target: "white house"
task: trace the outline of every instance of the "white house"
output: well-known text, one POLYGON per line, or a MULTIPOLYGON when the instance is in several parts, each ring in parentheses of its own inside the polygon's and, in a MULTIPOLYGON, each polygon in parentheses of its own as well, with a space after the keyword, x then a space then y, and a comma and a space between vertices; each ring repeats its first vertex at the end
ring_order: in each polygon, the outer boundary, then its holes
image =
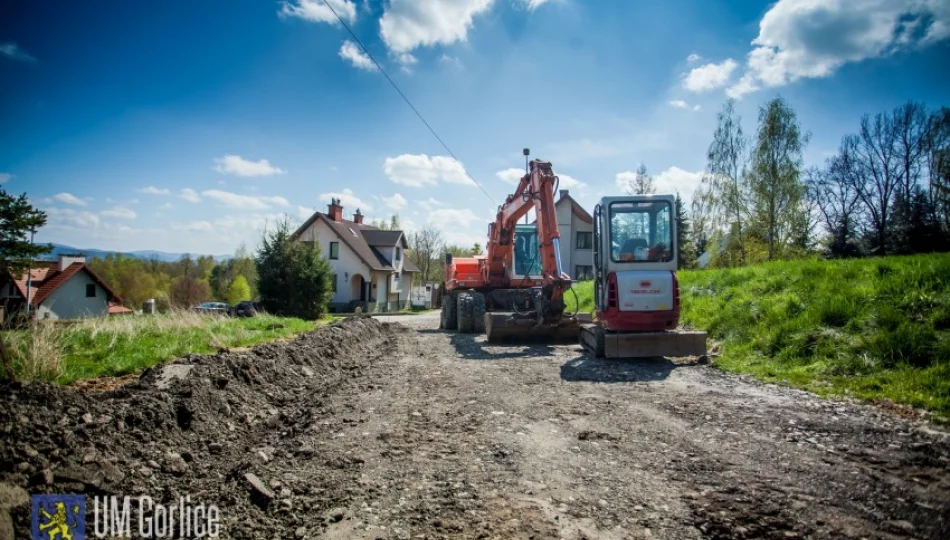
POLYGON ((20 276, 5 275, 0 284, 0 301, 4 306, 5 314, 23 310, 28 297, 33 315, 40 319, 72 319, 107 316, 111 313, 130 312, 119 305, 121 301, 108 285, 88 267, 83 255, 60 255, 57 262, 35 261, 20 276))
POLYGON ((293 237, 302 242, 316 242, 329 262, 334 272, 334 293, 329 308, 331 312, 351 311, 360 305, 366 312, 395 311, 409 306, 413 274, 421 271, 404 256, 408 244, 405 234, 398 230, 382 230, 363 223, 363 217, 358 208, 353 215, 352 221, 343 219, 343 207, 338 199, 333 199, 326 213, 316 212, 294 232, 293 237))
POLYGON ((575 280, 584 280, 593 279, 593 220, 591 214, 569 195, 569 190, 560 190, 559 198, 555 203, 560 240, 561 259, 564 270, 575 280))

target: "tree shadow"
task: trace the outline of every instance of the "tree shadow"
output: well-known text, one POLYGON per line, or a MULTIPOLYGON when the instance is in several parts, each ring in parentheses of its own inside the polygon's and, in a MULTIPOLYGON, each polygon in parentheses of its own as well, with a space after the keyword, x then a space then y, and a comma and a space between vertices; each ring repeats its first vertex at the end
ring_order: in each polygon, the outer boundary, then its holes
POLYGON ((663 357, 628 359, 606 358, 597 358, 586 352, 581 355, 564 363, 561 367, 560 374, 563 381, 574 382, 626 383, 635 382, 652 382, 666 380, 675 369, 689 366, 704 365, 703 361, 676 361, 663 357))

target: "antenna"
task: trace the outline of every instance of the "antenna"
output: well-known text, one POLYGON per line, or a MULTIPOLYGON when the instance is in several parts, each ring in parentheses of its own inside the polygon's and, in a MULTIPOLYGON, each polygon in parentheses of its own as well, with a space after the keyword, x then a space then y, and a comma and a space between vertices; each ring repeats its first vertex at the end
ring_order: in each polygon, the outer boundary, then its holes
POLYGON ((528 148, 524 148, 523 150, 523 154, 525 157, 525 174, 529 174, 529 163, 530 149, 528 148))

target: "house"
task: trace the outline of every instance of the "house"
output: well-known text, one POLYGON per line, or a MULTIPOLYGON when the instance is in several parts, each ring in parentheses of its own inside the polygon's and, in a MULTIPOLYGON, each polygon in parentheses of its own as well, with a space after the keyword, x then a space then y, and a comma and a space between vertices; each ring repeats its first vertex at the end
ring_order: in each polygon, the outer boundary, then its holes
POLYGON ((559 191, 559 197, 555 204, 560 240, 560 252, 563 269, 576 281, 593 279, 593 220, 591 215, 569 194, 569 190, 563 189, 559 191))
POLYGON ((103 317, 110 314, 110 307, 119 305, 121 300, 108 285, 87 266, 85 255, 61 254, 56 261, 35 261, 19 277, 8 274, 2 277, 0 284, 0 302, 4 303, 4 313, 11 313, 23 310, 28 297, 31 311, 38 319, 74 319, 92 317, 103 317))
POLYGON ((409 307, 413 274, 421 271, 404 256, 408 243, 403 230, 382 230, 364 223, 363 217, 358 208, 350 220, 343 219, 343 207, 338 199, 332 199, 326 213, 316 212, 293 233, 293 238, 303 242, 317 243, 333 269, 333 295, 329 308, 331 312, 353 311, 358 306, 366 312, 397 311, 409 307))

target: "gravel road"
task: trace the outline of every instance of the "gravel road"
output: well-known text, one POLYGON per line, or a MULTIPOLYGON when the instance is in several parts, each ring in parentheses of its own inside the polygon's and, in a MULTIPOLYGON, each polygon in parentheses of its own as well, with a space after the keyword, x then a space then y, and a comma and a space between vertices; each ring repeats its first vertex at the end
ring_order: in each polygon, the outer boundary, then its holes
MULTIPOLYGON (((166 367, 150 371, 134 384, 100 394, 33 384, 0 390, 0 494, 20 492, 152 493, 170 500, 185 492, 220 504, 226 537, 242 539, 330 538, 588 539, 655 538, 934 538, 950 538, 950 439, 943 430, 872 407, 822 399, 810 394, 726 375, 709 366, 689 362, 595 360, 576 346, 489 346, 482 337, 439 331, 437 314, 349 320, 290 342, 255 349, 182 359, 189 373, 166 367)), ((25 533, 29 509, 0 500, 0 539, 5 518, 25 533)))

